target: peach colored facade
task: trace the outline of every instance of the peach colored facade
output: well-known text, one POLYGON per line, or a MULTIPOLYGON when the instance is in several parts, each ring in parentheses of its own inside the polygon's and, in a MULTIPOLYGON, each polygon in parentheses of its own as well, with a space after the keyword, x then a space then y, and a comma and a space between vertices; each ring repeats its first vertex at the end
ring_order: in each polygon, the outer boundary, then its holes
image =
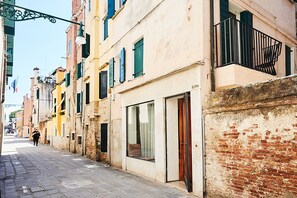
POLYGON ((27 95, 23 97, 23 130, 22 137, 30 138, 32 131, 31 123, 32 113, 32 107, 31 98, 28 97, 28 93, 27 95))
MULTIPOLYGON (((67 49, 66 70, 66 74, 70 72, 70 85, 66 87, 66 110, 65 114, 66 124, 66 134, 69 134, 69 139, 68 149, 73 152, 82 154, 82 150, 81 143, 78 142, 79 137, 81 141, 82 127, 82 116, 76 113, 76 108, 77 94, 82 92, 82 78, 77 79, 77 66, 80 62, 82 65, 82 47, 77 45, 75 41, 76 40, 77 32, 79 25, 71 24, 66 31, 67 38, 66 43, 67 49)), ((76 0, 72 0, 72 20, 76 22, 84 22, 84 13, 85 15, 84 9, 85 9, 84 5, 84 1, 76 0)))

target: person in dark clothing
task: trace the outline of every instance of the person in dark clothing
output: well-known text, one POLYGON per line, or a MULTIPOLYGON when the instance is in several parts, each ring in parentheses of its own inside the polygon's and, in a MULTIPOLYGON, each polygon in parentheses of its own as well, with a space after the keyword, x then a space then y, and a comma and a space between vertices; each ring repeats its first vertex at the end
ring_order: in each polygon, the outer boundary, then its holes
POLYGON ((38 146, 38 142, 40 135, 40 133, 36 128, 33 132, 33 144, 36 146, 38 146))

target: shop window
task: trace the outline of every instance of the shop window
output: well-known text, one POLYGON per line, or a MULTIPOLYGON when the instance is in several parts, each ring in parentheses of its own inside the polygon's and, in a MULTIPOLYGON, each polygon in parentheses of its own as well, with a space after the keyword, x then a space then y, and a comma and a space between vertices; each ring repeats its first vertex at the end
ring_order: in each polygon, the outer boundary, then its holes
POLYGON ((127 150, 127 156, 144 160, 153 161, 155 160, 155 125, 154 106, 153 102, 146 103, 127 107, 128 115, 127 121, 128 127, 127 150))

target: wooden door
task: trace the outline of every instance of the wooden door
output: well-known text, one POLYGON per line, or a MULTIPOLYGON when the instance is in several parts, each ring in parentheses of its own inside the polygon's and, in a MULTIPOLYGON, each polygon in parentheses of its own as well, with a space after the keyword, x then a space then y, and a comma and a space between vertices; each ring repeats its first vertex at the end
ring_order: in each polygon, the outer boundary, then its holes
POLYGON ((180 172, 179 178, 184 181, 187 188, 188 192, 192 192, 192 156, 191 135, 191 122, 190 101, 190 97, 188 93, 187 92, 181 100, 180 98, 178 102, 179 108, 179 155, 180 153, 179 160, 179 174, 180 172))

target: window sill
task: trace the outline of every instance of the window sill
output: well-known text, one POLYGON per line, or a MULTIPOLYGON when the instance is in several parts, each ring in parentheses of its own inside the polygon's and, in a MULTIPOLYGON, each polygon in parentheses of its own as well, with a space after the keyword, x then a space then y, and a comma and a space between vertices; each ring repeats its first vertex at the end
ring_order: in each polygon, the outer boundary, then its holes
POLYGON ((114 20, 115 17, 122 11, 125 6, 124 4, 123 6, 116 11, 114 15, 111 19, 114 20))
POLYGON ((149 160, 149 158, 141 157, 137 157, 125 156, 128 158, 140 160, 148 162, 155 163, 155 159, 150 158, 149 160))
POLYGON ((143 74, 136 77, 135 78, 134 73, 132 76, 134 77, 131 79, 127 81, 130 82, 131 82, 137 79, 142 78, 145 74, 144 72, 143 74))

